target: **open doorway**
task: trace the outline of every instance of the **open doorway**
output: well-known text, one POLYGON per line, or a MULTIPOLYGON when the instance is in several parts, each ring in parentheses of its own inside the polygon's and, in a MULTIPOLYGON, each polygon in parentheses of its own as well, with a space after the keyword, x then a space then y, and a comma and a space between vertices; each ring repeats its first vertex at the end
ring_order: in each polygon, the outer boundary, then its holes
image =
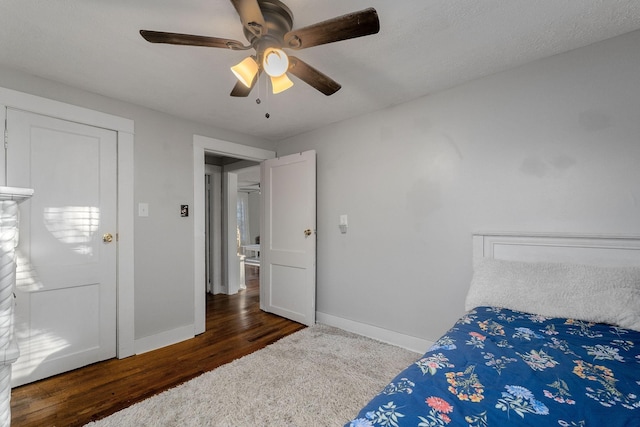
POLYGON ((206 328, 205 320, 206 316, 206 265, 205 258, 206 254, 205 247, 205 182, 203 178, 205 174, 205 155, 215 155, 259 162, 277 157, 275 152, 258 148, 202 136, 194 135, 193 139, 194 201, 193 211, 194 217, 194 336, 204 332, 206 328))
POLYGON ((258 162, 211 154, 205 154, 205 161, 205 272, 206 292, 213 295, 222 294, 232 295, 246 288, 247 272, 251 276, 255 276, 259 273, 260 255, 260 167, 258 162))

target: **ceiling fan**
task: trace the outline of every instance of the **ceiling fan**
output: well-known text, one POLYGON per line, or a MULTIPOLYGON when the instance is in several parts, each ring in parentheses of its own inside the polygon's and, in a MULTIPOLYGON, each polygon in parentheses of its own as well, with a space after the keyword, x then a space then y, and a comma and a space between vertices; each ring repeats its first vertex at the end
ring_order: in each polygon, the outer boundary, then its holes
POLYGON ((285 4, 277 0, 231 0, 242 22, 244 34, 248 41, 248 46, 237 40, 204 36, 145 30, 140 31, 141 36, 149 42, 182 45, 199 46, 240 50, 254 49, 255 53, 231 68, 238 80, 230 95, 236 97, 247 97, 263 71, 271 78, 273 93, 282 92, 293 85, 287 74, 288 72, 328 96, 339 90, 341 85, 326 75, 294 56, 287 55, 282 49, 297 50, 378 33, 380 28, 377 12, 373 7, 341 16, 298 29, 293 30, 293 14, 285 4))

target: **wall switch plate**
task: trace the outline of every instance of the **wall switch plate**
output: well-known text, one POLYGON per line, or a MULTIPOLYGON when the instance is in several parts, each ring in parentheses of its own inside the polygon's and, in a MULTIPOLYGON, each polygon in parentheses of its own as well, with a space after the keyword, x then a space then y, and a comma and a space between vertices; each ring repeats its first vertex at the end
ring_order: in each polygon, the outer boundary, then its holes
POLYGON ((149 207, 148 203, 139 203, 138 206, 138 216, 141 217, 148 217, 149 215, 149 207))
POLYGON ((346 214, 342 214, 339 218, 339 228, 341 233, 344 234, 347 232, 348 224, 348 218, 346 214))

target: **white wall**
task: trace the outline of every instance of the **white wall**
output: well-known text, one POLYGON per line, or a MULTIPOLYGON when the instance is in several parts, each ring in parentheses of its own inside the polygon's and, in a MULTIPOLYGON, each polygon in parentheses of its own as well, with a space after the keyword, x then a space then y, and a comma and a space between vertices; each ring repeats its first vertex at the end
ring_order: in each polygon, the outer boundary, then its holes
MULTIPOLYGON (((318 312, 428 340, 435 340, 462 313, 464 297, 471 275, 471 233, 475 231, 557 231, 640 235, 640 31, 482 79, 440 93, 286 140, 276 145, 279 156, 313 148, 318 153, 318 312), (349 232, 343 235, 338 231, 339 214, 349 214, 349 232)), ((140 340, 193 324, 193 220, 179 217, 179 204, 193 204, 192 139, 196 134, 272 150, 275 145, 258 139, 205 126, 0 67, 0 86, 129 118, 135 120, 135 202, 149 202, 150 217, 135 219, 135 337, 140 340)))
POLYGON ((260 194, 258 191, 249 193, 248 197, 249 203, 249 215, 250 233, 251 237, 250 239, 250 243, 255 243, 256 237, 260 236, 260 194))
POLYGON ((14 70, 0 68, 0 86, 128 118, 135 121, 134 155, 135 159, 135 203, 144 202, 149 203, 149 218, 135 217, 135 337, 137 341, 164 334, 171 340, 171 331, 187 328, 194 323, 193 216, 181 218, 179 212, 181 203, 193 206, 193 135, 197 134, 271 150, 274 144, 251 137, 201 125, 151 110, 31 76, 14 70))
POLYGON ((511 231, 640 234, 640 32, 636 32, 488 77, 433 95, 283 141, 276 145, 278 156, 314 148, 317 152, 318 212, 317 312, 433 341, 446 330, 463 311, 464 298, 471 278, 471 233, 479 231, 511 231), (349 214, 348 234, 338 232, 339 214, 349 214))

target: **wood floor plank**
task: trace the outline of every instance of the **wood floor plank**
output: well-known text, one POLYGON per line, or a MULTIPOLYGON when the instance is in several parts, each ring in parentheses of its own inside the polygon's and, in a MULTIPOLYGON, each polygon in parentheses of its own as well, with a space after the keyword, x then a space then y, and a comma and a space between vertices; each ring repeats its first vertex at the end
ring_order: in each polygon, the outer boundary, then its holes
POLYGON ((258 267, 248 267, 246 273, 247 289, 235 295, 207 295, 206 332, 192 339, 157 350, 123 359, 112 359, 12 389, 12 427, 68 426, 81 426, 91 421, 100 419, 129 406, 266 346, 281 338, 304 328, 301 324, 261 311, 259 307, 259 292, 258 267))

